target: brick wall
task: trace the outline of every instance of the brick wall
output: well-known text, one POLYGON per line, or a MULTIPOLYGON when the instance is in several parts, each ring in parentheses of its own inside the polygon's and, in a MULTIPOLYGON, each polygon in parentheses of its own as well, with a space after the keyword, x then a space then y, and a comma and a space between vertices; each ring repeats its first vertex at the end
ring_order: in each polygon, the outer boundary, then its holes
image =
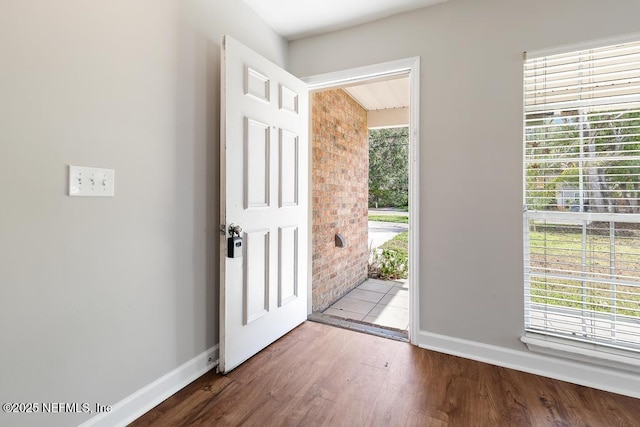
POLYGON ((313 246, 312 265, 313 311, 322 311, 338 299, 365 280, 367 276, 368 242, 367 204, 368 200, 368 135, 366 111, 342 90, 333 90, 314 94, 312 108, 312 162, 313 246), (347 242, 344 248, 335 247, 335 233, 341 233, 347 242))

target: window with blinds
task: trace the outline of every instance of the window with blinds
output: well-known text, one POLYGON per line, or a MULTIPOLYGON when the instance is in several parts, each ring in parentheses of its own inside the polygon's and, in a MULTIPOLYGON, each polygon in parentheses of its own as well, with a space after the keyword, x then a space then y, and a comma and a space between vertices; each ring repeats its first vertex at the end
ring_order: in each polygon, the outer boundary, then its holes
POLYGON ((602 346, 640 352, 640 41, 547 56, 526 57, 524 67, 524 217, 525 327, 527 332, 585 342, 602 346))

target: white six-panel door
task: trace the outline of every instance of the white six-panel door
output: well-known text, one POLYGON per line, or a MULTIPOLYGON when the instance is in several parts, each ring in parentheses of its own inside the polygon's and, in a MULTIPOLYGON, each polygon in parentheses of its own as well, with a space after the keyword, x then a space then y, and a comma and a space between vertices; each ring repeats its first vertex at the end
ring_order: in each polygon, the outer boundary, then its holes
POLYGON ((222 42, 221 123, 221 220, 226 234, 221 237, 220 356, 219 372, 228 372, 304 321, 307 314, 308 186, 308 93, 306 84, 227 35, 222 42), (242 227, 243 248, 241 258, 229 258, 227 252, 227 229, 232 224, 242 227))

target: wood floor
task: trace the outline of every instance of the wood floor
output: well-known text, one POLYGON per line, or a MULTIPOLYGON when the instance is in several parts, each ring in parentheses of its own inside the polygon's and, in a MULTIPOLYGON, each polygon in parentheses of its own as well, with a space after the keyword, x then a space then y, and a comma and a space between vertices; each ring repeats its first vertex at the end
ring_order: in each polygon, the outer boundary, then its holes
POLYGON ((226 376, 208 373, 134 422, 132 426, 237 426, 553 426, 640 426, 640 400, 618 395, 417 348, 409 344, 316 323, 306 322, 226 376))

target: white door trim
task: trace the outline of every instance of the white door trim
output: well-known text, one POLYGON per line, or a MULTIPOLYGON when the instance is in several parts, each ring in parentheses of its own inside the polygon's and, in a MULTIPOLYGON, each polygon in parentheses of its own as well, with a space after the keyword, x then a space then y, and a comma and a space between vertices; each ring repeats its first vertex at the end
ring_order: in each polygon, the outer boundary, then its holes
MULTIPOLYGON (((420 80, 420 57, 413 57, 404 59, 311 76, 300 79, 307 84, 310 91, 314 91, 344 87, 358 83, 374 81, 380 79, 387 79, 394 76, 408 75, 410 83, 410 138, 409 147, 410 151, 409 168, 409 296, 410 305, 409 338, 411 343, 416 344, 420 325, 419 298, 419 217, 420 196, 419 185, 419 158, 420 80)), ((308 283, 308 314, 312 313, 312 268, 309 268, 308 283)), ((312 207, 310 203, 309 208, 309 229, 311 234, 312 220, 312 207)), ((312 239, 309 239, 309 266, 311 266, 311 245, 312 239)), ((309 173, 312 173, 311 159, 309 159, 309 173)), ((311 194, 311 177, 309 183, 309 194, 311 194)))

